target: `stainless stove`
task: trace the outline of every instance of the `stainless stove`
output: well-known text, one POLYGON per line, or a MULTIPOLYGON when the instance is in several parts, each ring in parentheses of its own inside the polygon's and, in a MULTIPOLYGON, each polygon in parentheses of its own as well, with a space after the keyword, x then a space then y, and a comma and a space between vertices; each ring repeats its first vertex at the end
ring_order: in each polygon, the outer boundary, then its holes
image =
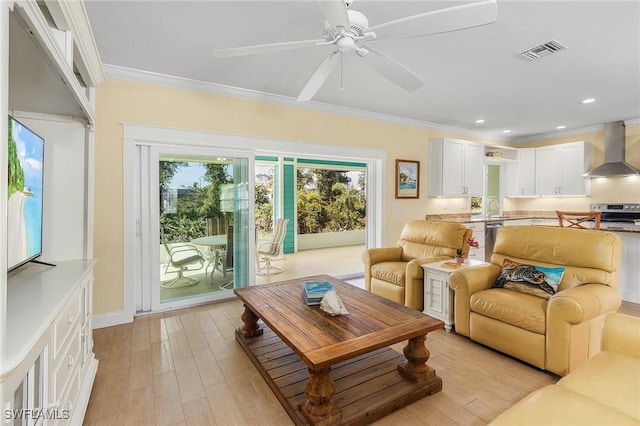
POLYGON ((593 211, 602 211, 601 222, 634 223, 635 220, 640 220, 640 204, 591 204, 589 208, 593 211))

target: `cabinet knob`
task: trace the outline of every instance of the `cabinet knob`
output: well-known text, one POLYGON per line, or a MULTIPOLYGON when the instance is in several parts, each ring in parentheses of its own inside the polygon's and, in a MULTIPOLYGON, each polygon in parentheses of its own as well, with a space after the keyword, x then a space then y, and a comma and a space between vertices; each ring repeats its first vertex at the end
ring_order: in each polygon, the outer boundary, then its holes
POLYGON ((68 355, 68 365, 69 367, 73 366, 74 362, 74 358, 71 354, 69 357, 68 355))
POLYGON ((75 314, 73 312, 69 312, 68 315, 68 324, 72 324, 75 320, 75 314))

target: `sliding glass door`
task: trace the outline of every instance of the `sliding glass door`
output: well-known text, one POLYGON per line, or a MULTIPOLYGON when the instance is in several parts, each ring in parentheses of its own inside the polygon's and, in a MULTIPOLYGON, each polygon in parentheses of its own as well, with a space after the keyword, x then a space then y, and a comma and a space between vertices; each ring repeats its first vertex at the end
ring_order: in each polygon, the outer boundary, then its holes
POLYGON ((141 184, 140 209, 142 260, 141 264, 143 281, 137 311, 156 311, 197 304, 229 297, 234 288, 247 286, 252 269, 249 257, 253 245, 252 202, 249 196, 253 189, 253 160, 248 156, 225 150, 190 149, 188 154, 183 147, 141 147, 141 163, 148 165, 149 182, 141 184), (148 206, 143 205, 148 200, 148 206))

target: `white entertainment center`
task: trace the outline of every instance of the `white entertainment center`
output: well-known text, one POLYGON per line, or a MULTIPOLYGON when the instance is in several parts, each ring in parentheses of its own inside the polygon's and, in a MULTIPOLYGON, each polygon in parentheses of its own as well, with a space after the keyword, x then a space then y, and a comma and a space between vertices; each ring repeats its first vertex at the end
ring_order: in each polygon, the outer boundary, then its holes
MULTIPOLYGON (((0 396, 3 423, 18 425, 82 424, 98 365, 93 352, 92 325, 93 313, 93 147, 95 116, 95 87, 105 78, 83 3, 79 1, 0 1, 0 119, 6 120, 10 114, 45 140, 44 168, 42 260, 56 265, 27 264, 9 273, 0 272, 0 396)), ((0 129, 0 172, 0 271, 7 271, 7 167, 8 133, 6 123, 0 129)))

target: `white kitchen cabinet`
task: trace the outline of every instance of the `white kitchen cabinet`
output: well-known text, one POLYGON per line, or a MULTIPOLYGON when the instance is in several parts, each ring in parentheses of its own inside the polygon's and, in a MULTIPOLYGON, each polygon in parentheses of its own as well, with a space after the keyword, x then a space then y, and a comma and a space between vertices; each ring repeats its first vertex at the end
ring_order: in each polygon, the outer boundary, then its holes
POLYGON ((428 152, 428 196, 447 196, 452 197, 481 196, 483 192, 484 145, 480 143, 448 138, 438 138, 429 141, 428 152))
POLYGON ((535 164, 536 164, 536 148, 523 148, 518 150, 518 162, 508 164, 507 169, 508 178, 507 183, 507 196, 516 197, 536 196, 535 188, 536 176, 535 164))
POLYGON ((582 176, 589 169, 589 145, 584 141, 541 147, 535 149, 535 194, 541 196, 567 196, 590 195, 590 179, 582 176))
POLYGON ((478 248, 470 247, 468 258, 473 260, 484 261, 485 259, 485 222, 470 222, 468 223, 464 223, 465 226, 473 230, 473 238, 478 242, 479 246, 478 248))

